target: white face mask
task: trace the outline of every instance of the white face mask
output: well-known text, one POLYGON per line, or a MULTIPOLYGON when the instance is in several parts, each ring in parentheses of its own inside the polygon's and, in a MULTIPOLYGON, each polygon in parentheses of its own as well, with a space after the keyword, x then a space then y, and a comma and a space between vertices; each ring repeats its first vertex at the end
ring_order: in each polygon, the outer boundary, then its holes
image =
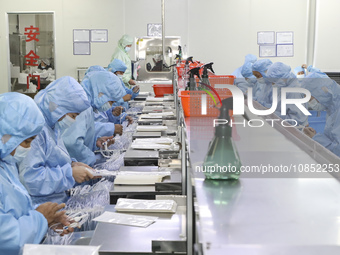
POLYGON ((56 126, 61 130, 65 130, 71 126, 76 120, 72 118, 68 115, 66 115, 62 120, 56 123, 56 126))
POLYGON ((301 75, 296 75, 298 79, 299 78, 300 79, 305 77, 304 74, 299 74, 301 75))
POLYGON ((321 104, 314 98, 315 99, 312 99, 309 103, 309 108, 311 108, 313 110, 318 111, 322 111, 326 110, 326 107, 321 104))
POLYGON ((108 110, 112 107, 110 103, 108 102, 105 103, 105 104, 101 106, 98 110, 100 112, 104 112, 108 110))
POLYGON ((124 48, 126 53, 128 53, 131 49, 131 47, 126 47, 124 48))
POLYGON ((121 74, 117 74, 117 77, 121 79, 123 78, 123 75, 121 74))
POLYGON ((32 147, 26 148, 25 148, 20 145, 16 148, 16 150, 14 156, 13 156, 19 165, 22 162, 29 152, 31 148, 32 147))

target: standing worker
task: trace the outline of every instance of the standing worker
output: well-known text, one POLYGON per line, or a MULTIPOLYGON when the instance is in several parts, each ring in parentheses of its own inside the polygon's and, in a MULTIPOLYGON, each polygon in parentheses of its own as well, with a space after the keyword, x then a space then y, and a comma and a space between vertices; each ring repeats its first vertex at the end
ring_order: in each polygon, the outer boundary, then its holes
POLYGON ((115 59, 119 59, 124 62, 127 67, 127 68, 122 78, 123 81, 126 87, 130 88, 131 85, 136 85, 136 81, 132 79, 132 73, 131 60, 129 55, 128 54, 131 49, 133 41, 133 38, 130 36, 125 34, 122 37, 118 42, 118 45, 115 50, 112 56, 111 61, 111 62, 115 59))

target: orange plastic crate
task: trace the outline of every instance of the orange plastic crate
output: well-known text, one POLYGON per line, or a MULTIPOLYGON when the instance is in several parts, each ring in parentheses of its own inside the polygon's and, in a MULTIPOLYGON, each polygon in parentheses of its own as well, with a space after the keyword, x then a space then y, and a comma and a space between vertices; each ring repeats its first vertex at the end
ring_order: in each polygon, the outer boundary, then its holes
MULTIPOLYGON (((179 78, 183 77, 184 73, 185 63, 185 61, 183 62, 178 66, 176 66, 177 72, 179 78)), ((198 61, 196 61, 193 63, 190 62, 189 66, 189 70, 190 70, 197 67, 202 67, 204 64, 198 61)), ((203 71, 203 69, 200 70, 200 75, 202 75, 203 71)))
POLYGON ((233 85, 236 77, 232 75, 211 75, 213 76, 209 76, 209 81, 211 85, 211 86, 215 88, 217 84, 226 84, 233 85))
MULTIPOLYGON (((179 96, 181 99, 183 109, 185 117, 217 117, 219 114, 219 109, 215 107, 215 103, 211 96, 209 95, 204 91, 179 91, 179 96), (201 103, 202 95, 206 93, 207 99, 207 113, 206 115, 202 115, 201 103)), ((221 89, 216 89, 217 92, 222 100, 224 99, 232 96, 231 92, 229 90, 221 89)), ((216 102, 218 107, 222 107, 221 106, 217 97, 216 94, 211 91, 212 94, 215 99, 216 102)))
POLYGON ((165 93, 166 94, 173 94, 173 85, 171 84, 155 84, 152 86, 155 94, 155 97, 163 97, 165 93))

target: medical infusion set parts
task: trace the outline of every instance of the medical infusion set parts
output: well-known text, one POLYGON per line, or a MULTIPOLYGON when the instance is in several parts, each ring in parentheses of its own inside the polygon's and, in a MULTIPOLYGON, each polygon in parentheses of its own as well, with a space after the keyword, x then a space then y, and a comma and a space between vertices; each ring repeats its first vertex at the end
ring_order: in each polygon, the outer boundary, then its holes
POLYGON ((196 67, 192 69, 187 73, 190 74, 189 82, 187 88, 186 86, 186 90, 194 91, 198 90, 197 85, 195 79, 195 74, 200 80, 200 74, 199 74, 201 67, 196 67))
POLYGON ((212 71, 211 72, 215 74, 215 73, 212 67, 213 63, 214 62, 210 62, 210 63, 204 65, 203 68, 202 81, 201 79, 202 83, 203 83, 207 85, 211 85, 210 84, 208 77, 208 69, 212 71))
POLYGON ((229 111, 233 109, 233 98, 229 97, 222 101, 222 106, 220 109, 220 115, 218 119, 225 120, 226 124, 220 124, 215 127, 215 134, 213 140, 210 142, 208 152, 204 160, 203 167, 207 179, 219 179, 223 180, 230 179, 238 179, 240 174, 241 162, 236 148, 234 143, 232 139, 232 128, 229 124, 231 119, 229 113, 229 111))

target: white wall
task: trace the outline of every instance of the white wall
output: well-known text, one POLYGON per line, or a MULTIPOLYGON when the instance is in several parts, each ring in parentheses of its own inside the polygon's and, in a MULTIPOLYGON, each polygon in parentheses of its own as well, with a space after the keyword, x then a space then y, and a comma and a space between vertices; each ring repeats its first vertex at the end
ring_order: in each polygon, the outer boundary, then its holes
MULTIPOLYGON (((166 36, 174 36, 178 35, 182 37, 182 45, 188 45, 189 55, 193 55, 195 59, 205 62, 215 62, 214 68, 218 74, 230 74, 233 70, 242 65, 246 54, 251 53, 258 56, 257 31, 294 31, 294 57, 280 58, 271 58, 273 62, 282 61, 294 68, 306 61, 307 31, 307 12, 308 0, 176 0, 165 0, 166 36)), ((161 0, 61 0, 56 1, 46 0, 14 0, 1 2, 0 13, 3 17, 0 21, 0 75, 2 79, 0 85, 0 93, 8 91, 8 30, 6 16, 6 12, 24 12, 51 11, 55 12, 56 59, 57 77, 68 75, 76 77, 76 67, 97 65, 107 66, 117 42, 123 33, 127 33, 134 37, 146 36, 148 23, 161 23, 161 0), (109 43, 91 43, 91 56, 73 56, 73 41, 72 29, 109 29, 109 43)), ((340 16, 336 14, 340 6, 340 0, 318 0, 317 41, 317 49, 315 61, 315 65, 321 69, 338 70, 340 34, 340 16)))
POLYGON ((259 48, 257 44, 257 31, 294 31, 294 48, 295 52, 294 57, 278 58, 269 58, 274 62, 280 61, 292 66, 292 69, 305 62, 306 54, 305 47, 307 40, 306 28, 307 24, 307 0, 216 0, 204 1, 206 0, 189 0, 189 28, 190 54, 204 62, 208 62, 213 61, 217 73, 222 74, 229 74, 243 64, 245 55, 249 53, 259 56, 259 48))
POLYGON ((68 75, 76 78, 76 68, 86 66, 97 65, 107 66, 110 60, 117 42, 124 32, 125 26, 124 0, 91 0, 87 1, 75 0, 70 1, 66 0, 51 1, 41 0, 28 1, 24 0, 15 0, 11 1, 2 1, 0 7, 0 13, 3 18, 0 21, 0 77, 2 77, 0 85, 0 94, 9 91, 8 48, 8 27, 6 12, 55 12, 55 32, 56 42, 55 46, 56 56, 56 60, 57 78, 68 75), (83 56, 73 56, 73 29, 84 29, 108 29, 109 39, 109 43, 91 43, 91 55, 83 56))
POLYGON ((317 3, 316 35, 316 40, 314 65, 319 68, 323 71, 328 72, 340 72, 340 17, 339 13, 340 7, 340 0, 318 0, 317 3))

